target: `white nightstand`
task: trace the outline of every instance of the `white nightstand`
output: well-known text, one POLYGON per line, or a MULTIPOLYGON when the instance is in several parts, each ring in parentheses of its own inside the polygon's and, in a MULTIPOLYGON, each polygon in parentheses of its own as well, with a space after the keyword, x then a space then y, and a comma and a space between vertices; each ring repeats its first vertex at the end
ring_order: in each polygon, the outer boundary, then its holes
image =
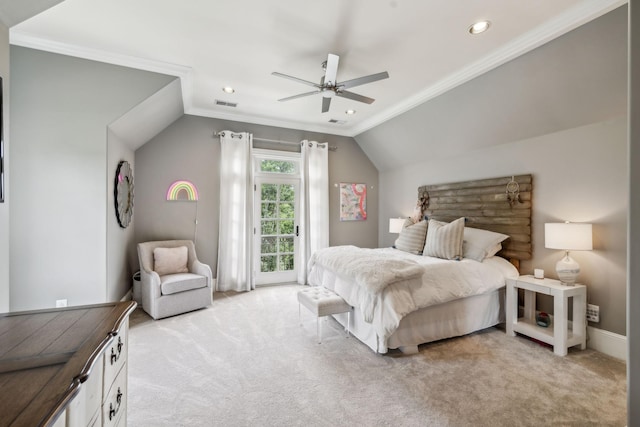
POLYGON ((561 285, 560 281, 552 279, 536 279, 532 276, 527 275, 514 279, 507 279, 506 316, 506 331, 509 336, 515 336, 516 332, 549 344, 553 346, 555 355, 566 356, 569 347, 580 345, 581 350, 586 348, 586 286, 578 284, 571 286, 561 285), (552 324, 547 328, 536 325, 536 293, 552 295, 554 299, 554 312, 552 324), (518 319, 518 288, 524 289, 524 317, 518 319), (569 330, 568 319, 568 301, 569 297, 573 298, 573 315, 572 328, 569 330))

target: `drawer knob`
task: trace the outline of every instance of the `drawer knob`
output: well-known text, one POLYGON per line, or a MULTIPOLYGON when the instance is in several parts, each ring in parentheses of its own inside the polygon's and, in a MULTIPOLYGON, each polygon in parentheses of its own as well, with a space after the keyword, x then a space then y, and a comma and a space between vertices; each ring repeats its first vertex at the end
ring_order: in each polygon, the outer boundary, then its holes
POLYGON ((109 414, 109 420, 111 421, 117 414, 121 406, 122 398, 123 395, 120 389, 120 387, 118 387, 118 389, 116 397, 116 407, 114 408, 112 403, 109 404, 109 409, 110 407, 109 414))
POLYGON ((112 365, 118 361, 122 353, 122 350, 123 344, 121 340, 121 337, 118 337, 117 352, 117 354, 113 347, 111 349, 110 363, 112 365))

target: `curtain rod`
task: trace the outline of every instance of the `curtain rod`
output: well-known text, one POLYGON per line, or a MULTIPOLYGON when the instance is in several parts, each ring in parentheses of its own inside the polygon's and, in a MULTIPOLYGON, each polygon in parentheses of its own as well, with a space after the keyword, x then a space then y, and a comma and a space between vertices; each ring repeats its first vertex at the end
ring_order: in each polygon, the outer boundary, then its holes
MULTIPOLYGON (((302 143, 298 142, 293 142, 289 141, 277 140, 263 138, 253 137, 253 141, 258 141, 270 143, 274 143, 288 145, 294 145, 298 146, 302 143)), ((337 151, 338 147, 336 146, 331 146, 327 143, 318 143, 318 145, 327 146, 329 151, 337 151)), ((220 132, 214 131, 214 137, 224 136, 224 131, 220 132)), ((231 133, 231 136, 240 135, 240 134, 231 133)))

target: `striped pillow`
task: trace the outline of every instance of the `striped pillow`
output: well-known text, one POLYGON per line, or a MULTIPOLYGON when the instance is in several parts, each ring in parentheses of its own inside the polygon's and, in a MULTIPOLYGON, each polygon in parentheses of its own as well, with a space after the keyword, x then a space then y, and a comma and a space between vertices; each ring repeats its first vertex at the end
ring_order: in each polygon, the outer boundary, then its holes
POLYGON ((423 252, 424 256, 429 256, 446 259, 455 260, 462 260, 463 248, 464 224, 466 219, 460 218, 450 223, 440 222, 433 219, 429 220, 428 231, 423 252))
POLYGON ((400 250, 415 254, 421 254, 424 246, 425 238, 427 231, 428 222, 424 220, 414 224, 412 218, 408 218, 405 222, 398 238, 395 242, 395 247, 400 250))

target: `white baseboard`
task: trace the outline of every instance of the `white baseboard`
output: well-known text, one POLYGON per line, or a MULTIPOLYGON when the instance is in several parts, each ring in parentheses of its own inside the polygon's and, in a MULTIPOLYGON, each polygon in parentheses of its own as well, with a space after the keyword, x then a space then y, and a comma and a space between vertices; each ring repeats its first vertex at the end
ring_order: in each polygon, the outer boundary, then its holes
POLYGON ((587 331, 588 336, 587 345, 588 348, 595 350, 626 362, 627 360, 627 337, 621 335, 594 327, 588 326, 587 331))

